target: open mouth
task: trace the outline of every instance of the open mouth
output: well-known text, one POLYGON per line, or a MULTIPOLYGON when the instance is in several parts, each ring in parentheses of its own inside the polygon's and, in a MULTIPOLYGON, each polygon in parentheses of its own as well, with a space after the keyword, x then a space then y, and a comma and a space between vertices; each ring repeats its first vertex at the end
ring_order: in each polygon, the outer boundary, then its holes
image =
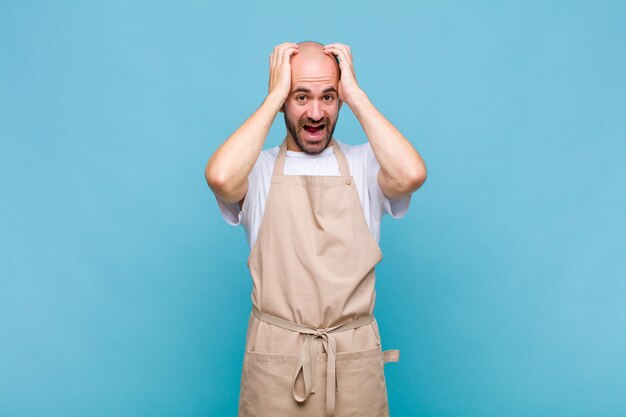
POLYGON ((325 127, 325 124, 321 124, 316 126, 306 125, 303 126, 304 130, 311 136, 317 136, 321 134, 325 127))

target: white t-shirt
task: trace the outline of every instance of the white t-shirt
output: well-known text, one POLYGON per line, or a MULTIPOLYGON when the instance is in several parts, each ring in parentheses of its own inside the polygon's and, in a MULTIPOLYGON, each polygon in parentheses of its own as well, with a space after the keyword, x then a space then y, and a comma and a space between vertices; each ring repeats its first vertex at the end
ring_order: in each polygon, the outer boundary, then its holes
MULTIPOLYGON (((366 221, 374 239, 378 242, 380 238, 380 225, 382 215, 389 214, 394 218, 402 218, 408 210, 411 194, 397 198, 387 198, 381 190, 377 177, 380 167, 369 142, 357 146, 341 142, 335 138, 345 155, 363 208, 366 221)), ((278 154, 279 146, 262 150, 248 177, 248 190, 241 211, 238 202, 228 203, 216 197, 222 216, 227 223, 234 226, 241 224, 244 228, 250 249, 252 249, 260 227, 270 186, 274 163, 278 154)), ((287 150, 284 167, 284 175, 341 175, 332 144, 317 155, 312 155, 302 152, 287 150)))

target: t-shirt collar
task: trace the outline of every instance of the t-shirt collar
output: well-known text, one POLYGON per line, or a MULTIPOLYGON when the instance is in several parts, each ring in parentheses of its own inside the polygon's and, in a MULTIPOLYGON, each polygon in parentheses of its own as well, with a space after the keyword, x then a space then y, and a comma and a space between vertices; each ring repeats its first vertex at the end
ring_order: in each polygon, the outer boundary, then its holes
POLYGON ((307 158, 318 158, 323 157, 330 154, 334 152, 334 150, 333 145, 329 145, 329 146, 319 153, 317 154, 307 154, 306 152, 286 150, 286 154, 290 157, 307 158))

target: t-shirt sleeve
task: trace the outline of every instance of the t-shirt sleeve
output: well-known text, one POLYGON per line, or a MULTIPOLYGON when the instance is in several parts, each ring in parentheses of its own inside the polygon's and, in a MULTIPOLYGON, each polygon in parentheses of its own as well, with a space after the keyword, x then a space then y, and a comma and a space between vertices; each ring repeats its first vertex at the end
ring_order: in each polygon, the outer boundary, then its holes
POLYGON ((243 209, 240 209, 238 202, 233 202, 231 203, 221 200, 218 196, 214 194, 216 198, 221 214, 224 220, 229 224, 235 226, 240 225, 243 214, 243 209))
POLYGON ((246 223, 246 216, 249 210, 249 206, 252 194, 255 192, 257 183, 259 166, 262 153, 257 160, 248 176, 248 188, 243 205, 240 210, 239 202, 225 202, 216 195, 214 194, 223 219, 230 225, 235 226, 246 223))
POLYGON ((379 205, 379 209, 382 215, 389 214, 394 218, 398 219, 405 216, 409 207, 411 197, 411 193, 407 195, 395 198, 388 198, 383 192, 378 181, 378 175, 380 166, 377 160, 369 142, 365 146, 365 164, 366 174, 369 192, 375 201, 379 205))

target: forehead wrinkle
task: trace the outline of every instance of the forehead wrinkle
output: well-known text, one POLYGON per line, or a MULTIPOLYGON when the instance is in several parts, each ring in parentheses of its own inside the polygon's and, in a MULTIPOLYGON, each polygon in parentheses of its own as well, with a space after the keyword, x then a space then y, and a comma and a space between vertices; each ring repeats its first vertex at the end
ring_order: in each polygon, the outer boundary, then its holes
POLYGON ((292 87, 295 87, 294 88, 298 86, 306 87, 310 86, 313 88, 319 88, 327 86, 330 87, 336 87, 336 86, 332 79, 328 80, 325 80, 313 81, 297 79, 293 81, 292 87))
POLYGON ((317 87, 318 84, 321 87, 331 86, 335 87, 336 83, 336 79, 333 77, 322 76, 320 77, 304 76, 302 77, 295 77, 293 80, 292 87, 294 88, 302 84, 307 84, 307 87, 317 87))
POLYGON ((312 82, 317 81, 321 81, 334 80, 334 77, 330 76, 303 76, 301 77, 296 77, 300 80, 305 81, 310 81, 312 82))
POLYGON ((310 90, 307 92, 315 94, 316 90, 324 94, 328 93, 331 90, 337 91, 336 87, 335 87, 334 83, 324 83, 318 86, 313 86, 306 83, 302 83, 297 79, 292 87, 291 93, 300 92, 306 92, 303 90, 310 90))

